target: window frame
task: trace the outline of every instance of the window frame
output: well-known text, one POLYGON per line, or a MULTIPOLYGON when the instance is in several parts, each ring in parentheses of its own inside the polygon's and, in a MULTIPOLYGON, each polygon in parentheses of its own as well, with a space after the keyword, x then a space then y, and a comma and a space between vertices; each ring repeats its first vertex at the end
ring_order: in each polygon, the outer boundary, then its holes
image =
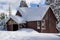
POLYGON ((37 29, 41 29, 41 25, 40 21, 37 21, 37 29))
POLYGON ((42 20, 41 23, 41 29, 46 29, 45 24, 45 20, 42 20), (42 24, 43 24, 43 25, 42 26, 42 24))

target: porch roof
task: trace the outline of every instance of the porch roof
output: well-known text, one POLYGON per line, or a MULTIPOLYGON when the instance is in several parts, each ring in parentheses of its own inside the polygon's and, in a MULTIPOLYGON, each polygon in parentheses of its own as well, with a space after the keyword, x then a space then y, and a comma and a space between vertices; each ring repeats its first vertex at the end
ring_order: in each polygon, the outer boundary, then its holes
POLYGON ((19 24, 24 23, 26 23, 25 19, 21 17, 16 15, 17 16, 10 16, 5 22, 7 23, 10 18, 15 21, 15 22, 19 24))

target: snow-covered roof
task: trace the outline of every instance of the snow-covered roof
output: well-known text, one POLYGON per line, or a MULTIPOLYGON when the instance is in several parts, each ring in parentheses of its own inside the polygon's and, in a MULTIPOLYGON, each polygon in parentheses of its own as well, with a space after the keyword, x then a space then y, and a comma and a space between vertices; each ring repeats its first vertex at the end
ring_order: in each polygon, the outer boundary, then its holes
POLYGON ((11 16, 4 22, 7 22, 11 17, 16 23, 20 24, 21 23, 26 23, 24 19, 24 18, 21 17, 16 15, 17 16, 11 16))
POLYGON ((43 18, 50 6, 48 5, 49 6, 44 6, 33 8, 22 7, 18 9, 24 18, 28 21, 33 21, 42 20, 43 18))
POLYGON ((57 24, 58 28, 60 28, 60 22, 57 24))

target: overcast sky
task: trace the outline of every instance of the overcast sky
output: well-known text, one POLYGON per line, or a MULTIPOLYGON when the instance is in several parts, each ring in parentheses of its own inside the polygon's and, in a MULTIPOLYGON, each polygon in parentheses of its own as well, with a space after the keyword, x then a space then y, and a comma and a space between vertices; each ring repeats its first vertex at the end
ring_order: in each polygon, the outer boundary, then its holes
MULTIPOLYGON (((9 4, 10 2, 12 12, 15 13, 17 8, 19 7, 20 3, 21 0, 0 0, 0 13, 3 12, 7 12, 8 10, 9 4)), ((27 4, 29 7, 34 7, 29 4, 44 4, 45 0, 25 0, 27 4)))

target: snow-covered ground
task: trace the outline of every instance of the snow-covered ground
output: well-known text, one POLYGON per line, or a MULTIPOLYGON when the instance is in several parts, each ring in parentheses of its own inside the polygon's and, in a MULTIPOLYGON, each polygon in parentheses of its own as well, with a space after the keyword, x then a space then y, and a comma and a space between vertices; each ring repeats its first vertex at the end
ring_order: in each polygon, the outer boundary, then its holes
MULTIPOLYGON (((60 40, 60 37, 58 36, 57 35, 58 34, 47 33, 39 33, 33 30, 34 29, 28 29, 24 28, 22 29, 21 29, 17 31, 0 31, 0 40, 60 40)), ((59 33, 58 35, 59 35, 60 35, 59 33)))

